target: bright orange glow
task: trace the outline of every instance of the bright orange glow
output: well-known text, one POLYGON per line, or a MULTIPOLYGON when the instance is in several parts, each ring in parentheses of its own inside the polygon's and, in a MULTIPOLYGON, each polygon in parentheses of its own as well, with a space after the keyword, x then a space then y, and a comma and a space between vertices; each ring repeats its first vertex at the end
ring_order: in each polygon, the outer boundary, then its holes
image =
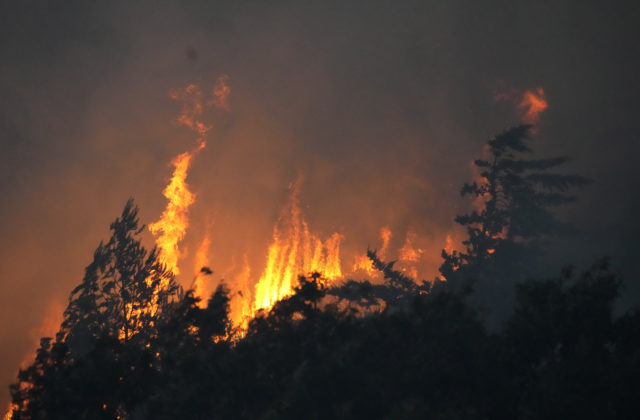
POLYGON ((10 404, 7 413, 3 416, 3 420, 11 420, 11 418, 14 412, 18 407, 13 404, 10 404))
POLYGON ((547 109, 548 105, 543 88, 540 87, 534 90, 529 90, 525 91, 518 106, 521 109, 525 112, 523 119, 526 123, 535 124, 538 120, 540 114, 547 109))
POLYGON ((169 201, 166 208, 158 221, 149 225, 149 229, 156 238, 156 243, 160 251, 160 259, 174 275, 179 274, 178 261, 181 255, 178 245, 185 235, 188 225, 188 210, 195 200, 195 195, 187 188, 186 179, 191 162, 196 153, 206 146, 202 140, 197 148, 190 152, 179 154, 172 162, 174 169, 172 177, 163 194, 169 201))
POLYGON ((292 294, 293 290, 297 283, 297 276, 301 274, 309 274, 313 272, 319 272, 328 281, 341 277, 342 273, 339 255, 340 244, 342 237, 337 232, 324 242, 310 232, 307 224, 301 214, 298 203, 298 182, 294 187, 291 193, 288 205, 284 209, 278 222, 274 229, 272 242, 268 249, 266 266, 256 286, 253 310, 271 307, 275 302, 292 294))
POLYGON ((195 277, 193 287, 195 296, 201 299, 198 305, 202 308, 206 307, 207 301, 207 291, 205 287, 205 278, 206 274, 201 271, 204 267, 209 267, 209 260, 208 256, 211 243, 210 235, 206 233, 201 242, 195 255, 194 272, 195 277))
POLYGON ((249 321, 253 314, 251 310, 251 298, 252 296, 250 288, 251 270, 246 254, 243 259, 243 267, 239 273, 233 278, 233 284, 237 291, 236 295, 232 297, 230 304, 230 312, 229 316, 235 326, 239 326, 241 330, 246 330, 249 321))
MULTIPOLYGON (((354 263, 352 271, 354 272, 361 271, 365 271, 369 275, 373 275, 376 271, 371 260, 368 257, 366 253, 357 256, 354 263)), ((389 227, 385 226, 380 229, 380 237, 382 244, 380 248, 377 252, 378 257, 384 260, 387 254, 392 233, 389 227)))
POLYGON ((403 247, 399 251, 399 257, 400 261, 411 262, 415 263, 419 261, 424 251, 423 249, 417 248, 413 245, 417 236, 414 230, 408 230, 403 247))
POLYGON ((416 265, 422 257, 424 250, 415 246, 415 242, 417 235, 412 229, 407 232, 403 247, 398 251, 399 255, 399 260, 407 266, 404 268, 405 274, 414 279, 418 279, 418 269, 416 265))
POLYGON ((444 250, 449 254, 450 254, 454 251, 454 247, 452 238, 450 234, 447 234, 446 239, 444 250))

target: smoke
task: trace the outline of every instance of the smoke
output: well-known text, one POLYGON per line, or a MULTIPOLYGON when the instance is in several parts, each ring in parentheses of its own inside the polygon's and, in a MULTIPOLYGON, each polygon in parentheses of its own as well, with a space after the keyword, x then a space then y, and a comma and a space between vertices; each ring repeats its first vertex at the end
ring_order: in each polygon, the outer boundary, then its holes
MULTIPOLYGON (((182 285, 190 286, 198 248, 208 232, 211 241, 206 265, 214 272, 202 281, 209 292, 222 281, 233 287, 232 293, 250 293, 263 271, 275 224, 289 197, 288 185, 303 173, 305 181, 299 193, 300 210, 311 230, 324 240, 338 232, 342 265, 348 268, 368 247, 381 248, 380 229, 386 226, 391 233, 385 259, 398 259, 408 239, 419 260, 406 266, 428 281, 436 276, 442 247, 458 246, 464 234, 457 229, 452 216, 465 211, 468 204, 459 197, 459 187, 470 178, 468 161, 480 155, 485 141, 508 125, 519 122, 529 109, 491 100, 496 83, 527 88, 543 86, 553 105, 539 119, 534 148, 543 155, 572 155, 572 170, 598 180, 566 213, 586 235, 560 247, 558 265, 609 253, 623 262, 621 270, 633 273, 637 224, 628 227, 639 199, 629 180, 639 176, 633 157, 637 151, 638 128, 632 123, 638 114, 636 69, 638 58, 636 12, 621 16, 589 1, 579 8, 553 4, 502 5, 471 2, 408 2, 401 4, 358 2, 337 6, 321 2, 255 3, 251 8, 234 4, 198 1, 191 3, 74 2, 64 6, 3 4, 2 16, 13 16, 0 30, 5 57, 0 68, 1 192, 0 259, 4 281, 0 282, 0 340, 3 350, 0 380, 10 382, 19 363, 35 348, 28 331, 41 324, 52 301, 64 307, 68 293, 80 280, 94 250, 130 195, 135 197, 144 223, 158 220, 167 206, 162 192, 171 173, 166 163, 197 145, 197 138, 206 134, 207 145, 189 165, 188 186, 196 198, 189 208, 189 226, 179 244, 182 285), (166 97, 176 86, 198 85, 199 89, 173 92, 178 102, 166 97), (625 55, 609 53, 609 45, 617 45, 625 55), (593 22, 602 22, 601 30, 593 31, 593 22)), ((234 302, 236 314, 248 310, 234 302)), ((148 232, 146 246, 155 242, 148 232)))

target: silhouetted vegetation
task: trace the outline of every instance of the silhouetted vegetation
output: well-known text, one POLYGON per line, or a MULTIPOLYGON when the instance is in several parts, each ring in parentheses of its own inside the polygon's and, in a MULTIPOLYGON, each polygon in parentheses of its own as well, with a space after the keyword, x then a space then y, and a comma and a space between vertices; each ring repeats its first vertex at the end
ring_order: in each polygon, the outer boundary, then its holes
POLYGON ((580 274, 568 266, 555 278, 507 283, 514 290, 510 313, 501 329, 487 329, 474 297, 479 289, 493 286, 487 279, 497 273, 521 278, 520 268, 530 244, 560 227, 548 208, 567 201, 566 188, 586 183, 582 177, 541 174, 565 160, 517 160, 512 153, 528 151, 524 141, 530 127, 521 125, 491 140, 492 161, 476 161, 489 183, 465 185, 463 192, 486 198, 486 208, 457 218, 470 232, 465 252, 444 254, 443 274, 451 281, 419 284, 371 251, 367 255, 385 279, 380 283, 349 281, 329 287, 318 272, 300 277, 293 294, 254 316, 243 333, 229 319, 229 290, 221 284, 204 306, 191 290, 183 291, 159 262, 155 249, 148 252, 140 245, 137 210, 130 201, 111 227, 112 239, 98 247, 81 284, 72 292, 60 331, 55 338, 43 338, 33 363, 20 372, 10 391, 16 408, 12 419, 231 419, 426 418, 445 419, 636 418, 640 408, 640 313, 636 309, 614 317, 613 305, 621 289, 621 280, 611 272, 605 259, 580 274))
POLYGON ((542 263, 540 258, 545 240, 554 235, 573 232, 571 225, 558 219, 552 210, 557 207, 576 200, 569 192, 572 188, 585 186, 592 181, 579 175, 548 172, 567 162, 568 157, 557 157, 546 159, 525 159, 521 155, 533 152, 529 145, 532 125, 520 125, 511 128, 496 136, 487 143, 484 157, 473 162, 479 172, 476 180, 470 184, 466 183, 461 190, 461 196, 470 195, 474 201, 472 212, 456 216, 455 221, 466 229, 468 237, 463 243, 465 251, 442 252, 443 262, 439 270, 447 282, 446 286, 462 292, 475 290, 470 299, 483 313, 490 326, 495 327, 507 316, 513 304, 513 290, 516 283, 543 272, 539 268, 542 263))

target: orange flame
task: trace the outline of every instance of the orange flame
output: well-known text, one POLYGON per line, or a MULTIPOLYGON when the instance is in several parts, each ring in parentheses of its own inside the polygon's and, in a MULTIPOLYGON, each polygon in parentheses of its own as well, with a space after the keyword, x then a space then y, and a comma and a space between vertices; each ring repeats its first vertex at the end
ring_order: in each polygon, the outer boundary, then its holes
POLYGON ((228 84, 229 75, 224 74, 219 77, 216 82, 213 88, 213 98, 210 104, 228 111, 230 109, 229 102, 229 97, 231 92, 231 88, 228 84))
POLYGON ((341 277, 342 273, 339 252, 342 236, 336 232, 324 242, 310 232, 307 223, 302 217, 297 198, 299 181, 291 192, 289 203, 281 215, 279 222, 274 228, 273 241, 268 250, 266 267, 255 288, 255 294, 253 310, 269 308, 277 301, 290 295, 293 291, 298 275, 320 272, 326 280, 331 280, 341 277))
POLYGON ((190 152, 179 154, 172 162, 174 169, 172 177, 163 194, 169 201, 159 221, 150 224, 149 229, 156 238, 156 243, 160 251, 160 259, 173 274, 179 274, 178 261, 181 256, 178 244, 185 235, 188 224, 188 210, 195 199, 194 194, 190 191, 185 181, 192 160, 196 153, 206 146, 202 140, 197 148, 190 152))
POLYGON ((201 272, 203 268, 209 266, 208 258, 208 254, 211 243, 210 235, 206 233, 201 242, 196 253, 194 265, 195 276, 194 283, 194 295, 200 298, 199 306, 203 309, 206 305, 206 297, 207 291, 205 290, 204 279, 205 273, 201 272))
POLYGON ((450 234, 447 234, 445 242, 445 245, 444 250, 449 254, 450 254, 454 251, 454 247, 452 238, 450 234))
POLYGON ((407 233, 403 247, 399 251, 399 260, 408 265, 404 271, 406 272, 408 276, 417 279, 418 277, 418 270, 416 265, 422 257, 424 250, 420 248, 416 248, 414 244, 417 235, 411 228, 407 233))
POLYGON ((204 136, 212 127, 198 120, 203 111, 203 95, 199 87, 195 84, 191 84, 182 89, 175 89, 170 92, 170 96, 172 99, 181 101, 183 105, 182 111, 176 121, 179 125, 183 125, 197 132, 200 136, 204 136))
MULTIPOLYGON (((366 253, 356 257, 353 267, 352 271, 365 271, 369 275, 373 275, 376 271, 371 260, 368 257, 366 253)), ((388 226, 383 226, 385 227, 380 228, 380 236, 382 243, 381 248, 377 251, 377 255, 382 259, 385 259, 389 246, 390 239, 392 235, 391 231, 388 226)))
POLYGON ((14 412, 17 408, 17 406, 13 404, 10 404, 8 410, 4 416, 3 415, 3 420, 11 420, 12 417, 14 412))
POLYGON ((251 308, 251 293, 249 285, 251 273, 251 269, 246 254, 243 258, 243 266, 241 270, 234 278, 234 283, 233 283, 238 290, 236 296, 231 300, 230 307, 230 318, 233 322, 234 325, 239 326, 241 330, 246 330, 249 320, 253 315, 251 308))
POLYGON ((526 123, 534 124, 538 121, 540 114, 548 108, 548 105, 543 88, 540 87, 534 90, 528 90, 524 92, 521 100, 517 107, 521 109, 525 112, 523 119, 526 123))
POLYGON ((405 242, 403 246, 399 251, 399 260, 407 262, 418 262, 420 259, 424 251, 423 249, 417 248, 413 245, 416 238, 416 234, 414 230, 409 230, 406 235, 405 242))

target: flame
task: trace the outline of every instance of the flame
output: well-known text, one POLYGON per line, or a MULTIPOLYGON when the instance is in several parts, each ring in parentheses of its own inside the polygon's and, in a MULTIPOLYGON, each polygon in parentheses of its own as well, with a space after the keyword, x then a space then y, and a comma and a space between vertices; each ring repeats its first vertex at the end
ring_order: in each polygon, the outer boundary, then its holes
POLYGON ((208 254, 211 243, 210 235, 206 233, 201 242, 195 255, 194 270, 195 274, 194 285, 194 295, 200 298, 199 306, 202 308, 206 306, 206 293, 204 282, 204 276, 209 273, 202 272, 203 268, 208 268, 209 264, 208 254))
POLYGON ((251 269, 246 253, 243 258, 243 265, 241 270, 234 278, 233 283, 238 290, 230 304, 230 313, 229 315, 234 325, 238 326, 242 330, 246 330, 248 322, 253 315, 251 308, 251 293, 249 285, 251 273, 251 269))
POLYGON ((416 232, 411 228, 406 235, 404 245, 399 251, 399 260, 407 265, 407 266, 404 270, 408 276, 417 279, 418 277, 418 269, 416 265, 421 259, 424 252, 424 250, 415 246, 414 243, 417 237, 416 232))
POLYGON ((504 82, 500 82, 498 90, 492 95, 495 102, 509 102, 515 105, 518 110, 523 112, 522 121, 529 124, 537 124, 540 114, 548 108, 548 103, 546 99, 545 93, 542 87, 526 90, 523 92, 514 88, 508 88, 504 82))
POLYGON ((445 245, 444 250, 449 254, 451 254, 454 250, 455 249, 454 247, 452 238, 450 234, 447 234, 446 237, 445 241, 445 245))
POLYGON ((526 123, 535 124, 538 120, 540 114, 547 109, 548 105, 543 88, 540 87, 534 90, 528 90, 523 93, 522 98, 517 107, 521 109, 525 112, 523 119, 526 123))
POLYGON ((14 413, 14 411, 18 409, 17 405, 10 403, 8 409, 8 410, 4 416, 3 415, 3 420, 11 420, 12 417, 14 413))
POLYGON ((419 248, 415 248, 414 243, 417 235, 411 228, 407 233, 403 247, 399 251, 399 260, 407 262, 412 262, 414 263, 419 261, 424 251, 424 250, 419 248))
POLYGON ((156 243, 160 251, 160 259, 174 275, 179 274, 178 261, 182 255, 177 245, 185 235, 188 224, 188 210, 195 200, 195 195, 187 188, 186 179, 191 162, 196 153, 206 146, 202 140, 199 145, 193 151, 180 154, 171 162, 174 167, 172 178, 162 193, 169 201, 159 221, 150 224, 149 229, 156 238, 156 243))
POLYGON ((228 111, 230 109, 229 102, 229 97, 231 92, 231 88, 228 84, 229 75, 223 74, 217 80, 213 88, 213 98, 210 103, 211 104, 217 107, 228 111))
POLYGON ((204 136, 212 127, 203 123, 199 118, 202 114, 203 110, 203 95, 199 86, 191 84, 182 89, 175 89, 169 92, 171 99, 181 101, 183 105, 182 111, 176 120, 178 125, 183 125, 198 133, 200 136, 204 136))
POLYGON ((253 306, 253 310, 271 307, 275 302, 292 294, 298 275, 319 272, 328 281, 341 277, 342 273, 339 253, 342 236, 336 232, 324 242, 310 232, 307 224, 300 211, 297 198, 299 181, 292 191, 288 204, 283 211, 279 220, 274 229, 272 242, 268 249, 266 266, 255 288, 255 296, 253 306))
MULTIPOLYGON (((371 260, 368 257, 366 253, 357 256, 354 263, 352 271, 354 272, 359 271, 365 271, 369 275, 373 275, 376 271, 371 260)), ((377 255, 384 260, 388 251, 390 240, 392 233, 389 227, 384 226, 380 228, 380 238, 382 242, 381 248, 377 251, 377 255)))

